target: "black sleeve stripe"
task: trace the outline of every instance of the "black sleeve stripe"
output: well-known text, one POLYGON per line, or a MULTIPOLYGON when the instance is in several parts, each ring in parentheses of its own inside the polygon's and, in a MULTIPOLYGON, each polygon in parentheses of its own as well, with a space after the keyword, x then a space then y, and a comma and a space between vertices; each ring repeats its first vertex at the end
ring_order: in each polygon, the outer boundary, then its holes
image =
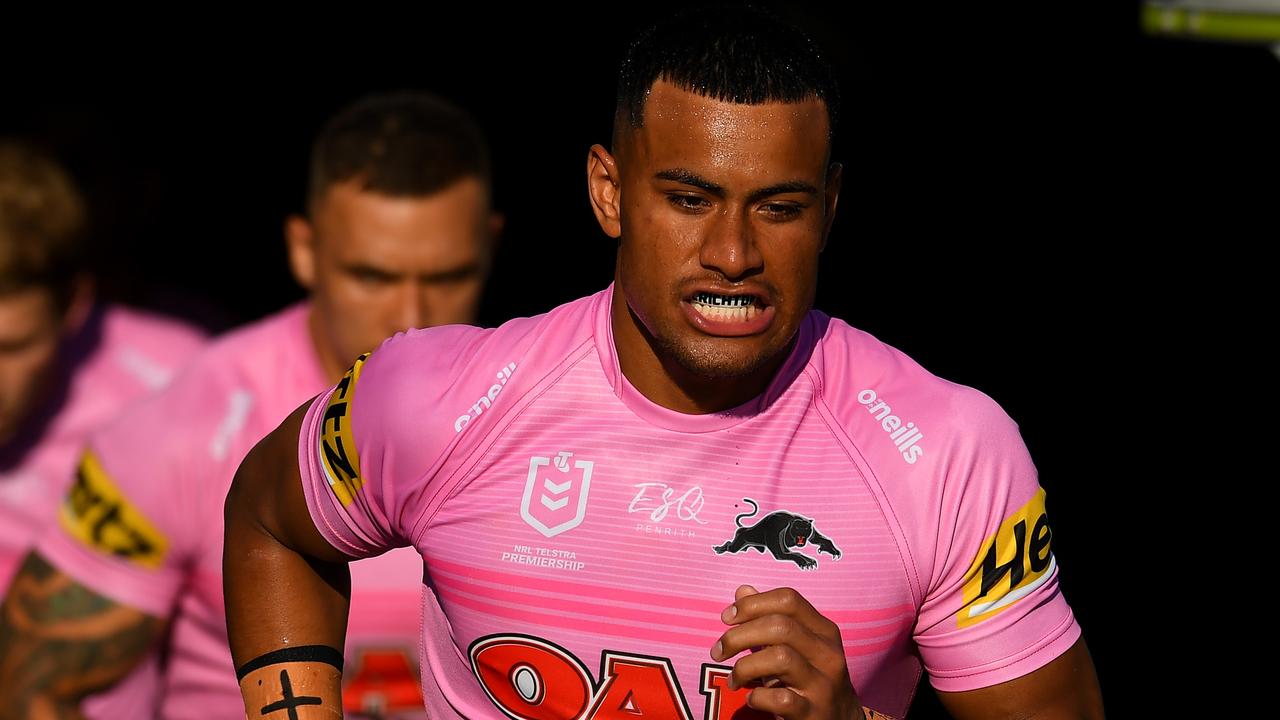
POLYGON ((270 665, 291 662, 322 662, 336 667, 340 672, 343 668, 343 655, 332 647, 320 645, 310 645, 285 648, 270 652, 256 658, 242 665, 237 671, 237 682, 242 681, 245 676, 256 670, 270 665))

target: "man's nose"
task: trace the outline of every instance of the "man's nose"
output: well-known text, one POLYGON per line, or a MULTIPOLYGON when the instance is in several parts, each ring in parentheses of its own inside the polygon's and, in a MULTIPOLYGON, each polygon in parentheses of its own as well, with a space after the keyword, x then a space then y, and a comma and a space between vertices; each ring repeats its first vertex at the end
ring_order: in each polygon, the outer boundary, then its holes
POLYGON ((704 267, 719 271, 726 279, 735 280, 748 276, 761 268, 763 259, 755 240, 755 231, 746 215, 746 211, 740 208, 726 207, 712 220, 702 243, 699 260, 704 267))

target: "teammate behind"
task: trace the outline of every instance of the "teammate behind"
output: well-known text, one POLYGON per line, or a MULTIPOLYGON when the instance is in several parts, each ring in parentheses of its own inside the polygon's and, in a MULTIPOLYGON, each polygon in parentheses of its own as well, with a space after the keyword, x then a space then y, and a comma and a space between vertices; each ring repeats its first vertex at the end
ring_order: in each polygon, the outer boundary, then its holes
MULTIPOLYGON (((61 511, 62 520, 29 557, 2 609, 3 667, 22 669, 0 675, 0 704, 12 717, 35 718, 52 709, 72 717, 85 694, 111 686, 149 653, 161 650, 167 656, 160 716, 170 719, 238 717, 242 707, 227 645, 221 583, 222 503, 234 472, 245 453, 299 403, 335 382, 358 354, 372 349, 386 336, 409 327, 473 321, 500 219, 490 210, 488 154, 483 139, 470 118, 441 99, 418 94, 373 95, 343 111, 322 130, 313 152, 307 217, 290 217, 285 230, 294 277, 311 292, 309 300, 219 338, 169 389, 92 436, 61 511), (37 601, 46 606, 77 602, 82 609, 75 625, 50 613, 33 616, 28 610, 37 601)), ((348 709, 395 717, 422 705, 414 671, 422 566, 415 553, 408 550, 356 565, 349 642, 348 709)))
MULTIPOLYGON (((42 529, 55 521, 59 498, 64 495, 88 432, 103 425, 130 403, 164 386, 184 361, 204 343, 200 333, 176 321, 95 300, 94 284, 85 262, 88 236, 86 203, 66 170, 51 156, 20 140, 0 140, 0 594, 4 591, 42 529)), ((120 708, 146 708, 155 694, 155 667, 142 668, 112 694, 98 699, 89 710, 91 717, 118 718, 120 708)), ((84 605, 56 606, 34 602, 22 609, 46 617, 62 611, 70 622, 84 605)), ((49 589, 49 583, 28 588, 34 601, 49 589)), ((9 676, 20 670, 0 665, 0 676, 9 676)), ((0 648, 14 640, 0 632, 0 648)))

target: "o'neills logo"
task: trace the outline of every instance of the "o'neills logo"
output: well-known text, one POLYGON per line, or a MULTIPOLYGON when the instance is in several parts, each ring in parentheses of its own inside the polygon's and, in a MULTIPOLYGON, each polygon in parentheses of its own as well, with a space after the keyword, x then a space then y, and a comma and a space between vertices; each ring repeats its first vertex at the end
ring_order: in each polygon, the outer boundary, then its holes
POLYGON ((865 406, 868 412, 873 415, 885 432, 889 433, 889 437, 894 443, 908 464, 914 464, 924 454, 924 450, 918 443, 923 437, 922 431, 912 422, 904 423, 900 417, 892 413, 892 408, 879 397, 873 389, 863 389, 857 396, 859 403, 865 406))
POLYGON ((469 408, 468 412, 457 417, 454 424, 455 433, 460 433, 467 424, 473 419, 480 416, 483 412, 489 409, 514 371, 517 366, 513 361, 496 373, 496 382, 489 387, 486 393, 479 398, 474 405, 469 408))

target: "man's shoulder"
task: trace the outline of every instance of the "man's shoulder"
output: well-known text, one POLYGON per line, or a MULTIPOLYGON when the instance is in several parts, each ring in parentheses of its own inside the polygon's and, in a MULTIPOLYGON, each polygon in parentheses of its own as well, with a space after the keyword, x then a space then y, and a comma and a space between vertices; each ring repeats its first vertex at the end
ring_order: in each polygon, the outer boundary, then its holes
POLYGON ((830 409, 833 419, 857 440, 876 448, 884 444, 893 456, 899 455, 911 466, 930 454, 937 456, 942 447, 995 432, 1002 434, 1017 427, 995 400, 978 389, 937 376, 901 350, 837 318, 815 313, 823 330, 819 350, 811 364, 816 368, 822 402, 830 409))
MULTIPOLYGON (((555 370, 581 356, 584 346, 591 345, 599 295, 568 303, 540 316, 514 319, 492 329, 455 325, 405 331, 385 341, 378 349, 357 361, 347 375, 314 406, 308 417, 310 439, 325 464, 347 457, 350 469, 358 463, 372 477, 381 477, 383 482, 413 484, 434 474, 431 468, 467 454, 456 450, 481 445, 530 391, 557 375, 555 370), (380 466, 382 458, 395 457, 395 471, 380 466)), ((343 468, 330 465, 328 476, 341 476, 343 468)))
POLYGON ((196 350, 207 342, 206 334, 195 326, 176 318, 144 310, 111 303, 103 308, 104 335, 113 341, 143 344, 155 348, 155 352, 170 356, 184 356, 196 350))
POLYGON ((503 381, 518 369, 522 376, 543 374, 556 366, 592 337, 596 303, 601 302, 601 294, 575 300, 540 315, 512 319, 495 328, 484 328, 462 325, 450 325, 404 331, 389 338, 370 356, 363 373, 375 373, 404 387, 415 384, 437 388, 432 395, 447 391, 457 385, 482 381, 486 388, 493 382, 503 381))
POLYGON ((306 326, 308 305, 296 304, 259 319, 234 328, 217 336, 195 355, 175 382, 193 386, 207 386, 213 388, 224 388, 229 385, 242 384, 265 368, 279 367, 284 364, 296 364, 299 355, 306 353, 314 354, 306 326))
MULTIPOLYGON (((269 383, 272 374, 299 372, 296 363, 298 336, 305 337, 305 307, 294 306, 265 318, 229 331, 209 342, 197 351, 179 368, 171 382, 158 391, 131 405, 107 427, 95 434, 117 437, 163 431, 167 446, 175 446, 180 437, 205 443, 216 428, 224 424, 231 430, 248 427, 252 414, 273 408, 261 408, 260 388, 269 383)), ((306 399, 301 395, 287 409, 306 399)))
POLYGON ((310 306, 307 302, 299 302, 276 311, 263 317, 233 328, 219 335, 207 347, 203 355, 219 358, 224 360, 237 357, 250 361, 272 353, 276 353, 285 348, 308 347, 310 341, 307 328, 310 306))
POLYGON ((84 353, 75 362, 77 381, 92 384, 94 396, 115 395, 121 404, 133 397, 163 388, 208 342, 202 332, 179 320, 124 306, 111 304, 99 307, 88 324, 88 328, 73 340, 70 349, 71 354, 84 353))
POLYGON ((891 510, 887 515, 902 534, 921 596, 935 585, 939 564, 948 557, 941 540, 959 523, 967 527, 984 527, 993 518, 998 526, 1005 501, 1013 497, 1019 506, 1034 500, 1037 476, 1016 425, 995 400, 977 389, 936 376, 900 350, 867 333, 832 318, 811 364, 819 368, 822 385, 818 400, 834 430, 864 474, 869 486, 891 510))

